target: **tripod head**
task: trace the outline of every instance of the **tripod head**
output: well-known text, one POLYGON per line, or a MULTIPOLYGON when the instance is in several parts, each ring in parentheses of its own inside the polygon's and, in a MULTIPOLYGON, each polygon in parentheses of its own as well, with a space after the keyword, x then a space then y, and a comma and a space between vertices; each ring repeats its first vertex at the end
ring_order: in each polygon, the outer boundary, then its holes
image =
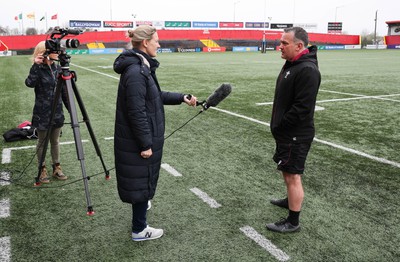
POLYGON ((63 52, 59 53, 58 57, 58 61, 60 62, 61 67, 64 71, 64 69, 69 69, 69 65, 71 57, 72 56, 68 55, 65 51, 61 51, 63 52))

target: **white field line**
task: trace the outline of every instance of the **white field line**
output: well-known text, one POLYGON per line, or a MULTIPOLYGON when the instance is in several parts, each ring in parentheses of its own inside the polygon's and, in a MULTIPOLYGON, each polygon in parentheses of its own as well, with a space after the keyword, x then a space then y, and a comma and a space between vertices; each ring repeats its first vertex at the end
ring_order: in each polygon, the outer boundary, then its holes
POLYGON ((217 202, 217 201, 212 198, 208 196, 208 194, 204 192, 197 188, 193 188, 189 190, 191 191, 206 203, 212 208, 218 208, 222 206, 217 202))
POLYGON ((327 145, 331 146, 335 148, 340 149, 344 151, 364 157, 382 163, 394 166, 395 167, 400 168, 400 163, 392 161, 382 158, 370 155, 353 149, 349 148, 333 143, 316 138, 314 138, 314 141, 327 145))
POLYGON ((252 118, 239 114, 222 109, 214 107, 210 107, 210 108, 218 111, 223 112, 230 115, 245 119, 250 121, 253 122, 263 125, 270 126, 270 124, 266 122, 265 122, 252 118))
MULTIPOLYGON (((346 95, 362 97, 366 97, 367 96, 362 94, 358 94, 343 92, 336 91, 321 89, 318 90, 321 92, 332 93, 337 94, 346 95)), ((393 94, 389 95, 386 95, 376 96, 377 98, 381 97, 394 96, 399 96, 400 94, 393 94)))
MULTIPOLYGON (((340 149, 363 157, 382 163, 394 166, 395 167, 400 168, 400 163, 381 158, 364 153, 353 149, 349 148, 330 142, 326 141, 316 138, 314 138, 314 141, 340 149)), ((259 120, 248 117, 235 113, 225 110, 214 107, 211 107, 212 109, 232 115, 241 118, 260 124, 268 126, 270 126, 270 124, 259 120)))
POLYGON ((269 105, 271 105, 273 104, 273 102, 260 102, 255 104, 258 106, 269 105))
MULTIPOLYGON (((10 237, 0 237, 0 261, 4 262, 8 262, 11 261, 11 248, 10 237)), ((6 218, 10 216, 10 200, 8 199, 2 199, 4 200, 0 200, 0 218, 6 218)), ((0 175, 0 185, 3 186, 11 184, 9 183, 10 176, 9 172, 1 172, 0 175)))
POLYGON ((162 165, 161 163, 161 167, 172 175, 176 177, 182 176, 182 174, 180 173, 168 164, 167 163, 163 163, 162 165))
MULTIPOLYGON (((344 98, 336 99, 320 100, 316 101, 317 105, 319 103, 333 102, 346 101, 354 100, 367 99, 376 99, 395 102, 400 102, 400 100, 388 99, 384 97, 400 96, 400 94, 383 95, 379 96, 364 96, 352 94, 348 94, 351 95, 356 96, 358 97, 344 98)), ((271 105, 274 103, 272 102, 260 102, 255 104, 259 106, 266 105, 271 105)))
POLYGON ((358 94, 342 92, 328 90, 320 89, 319 91, 330 93, 340 94, 345 95, 355 96, 364 98, 372 98, 391 101, 398 102, 400 102, 400 100, 385 99, 385 97, 400 96, 400 94, 381 95, 379 96, 369 96, 358 94))
POLYGON ((1 200, 0 201, 0 218, 6 218, 10 216, 10 200, 8 199, 3 199, 1 200))
POLYGON ((287 254, 275 246, 271 241, 267 239, 256 231, 256 230, 249 226, 245 226, 239 229, 248 237, 254 241, 260 246, 266 250, 272 255, 279 261, 288 261, 290 258, 287 254))
POLYGON ((399 96, 400 94, 394 94, 390 95, 372 96, 364 96, 349 98, 335 99, 321 100, 316 102, 319 103, 331 102, 344 101, 355 100, 364 99, 375 99, 389 101, 396 102, 400 102, 400 100, 388 99, 384 97, 386 97, 399 96))
MULTIPOLYGON (((12 163, 11 162, 11 154, 13 150, 21 150, 33 148, 36 148, 36 145, 32 146, 14 147, 8 148, 4 148, 2 151, 2 164, 12 163)), ((76 142, 74 141, 70 141, 66 142, 61 142, 60 145, 74 144, 76 142)), ((83 144, 85 142, 88 142, 88 140, 82 140, 83 144)))
POLYGON ((11 260, 11 244, 10 237, 0 237, 0 261, 3 262, 10 262, 11 260))
POLYGON ((32 148, 34 148, 37 146, 24 146, 22 147, 4 148, 2 151, 2 164, 11 163, 11 154, 12 150, 20 150, 32 148))
POLYGON ((8 172, 1 172, 0 175, 0 186, 5 186, 10 184, 10 173, 8 172))
POLYGON ((71 65, 72 65, 79 68, 95 73, 108 77, 118 80, 120 79, 119 77, 108 74, 103 73, 95 70, 90 69, 86 67, 84 67, 71 63, 71 65))

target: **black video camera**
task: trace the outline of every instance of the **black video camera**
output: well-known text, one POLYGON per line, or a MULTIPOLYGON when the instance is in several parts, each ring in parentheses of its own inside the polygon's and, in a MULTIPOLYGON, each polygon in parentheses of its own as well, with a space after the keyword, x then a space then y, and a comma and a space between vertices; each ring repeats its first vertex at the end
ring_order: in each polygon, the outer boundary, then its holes
POLYGON ((61 39, 70 34, 73 35, 78 35, 82 33, 82 31, 78 29, 71 29, 67 28, 53 27, 55 28, 50 28, 47 34, 50 34, 50 39, 49 39, 45 41, 46 53, 60 53, 64 52, 66 48, 78 48, 80 44, 78 39, 61 39))

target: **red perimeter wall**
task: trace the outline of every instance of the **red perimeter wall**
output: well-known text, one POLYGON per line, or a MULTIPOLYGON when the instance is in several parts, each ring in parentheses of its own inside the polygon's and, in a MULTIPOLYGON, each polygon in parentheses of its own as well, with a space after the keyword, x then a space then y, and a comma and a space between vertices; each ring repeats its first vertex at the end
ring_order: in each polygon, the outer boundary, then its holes
MULTIPOLYGON (((202 39, 221 40, 262 40, 264 31, 262 30, 158 30, 160 40, 198 40, 202 39)), ((75 38, 79 40, 81 44, 84 44, 97 42, 101 43, 124 42, 129 42, 129 39, 125 35, 126 31, 110 31, 106 32, 84 32, 83 34, 75 36, 70 34, 64 38, 75 38)), ((30 36, 0 36, 0 40, 7 46, 9 50, 28 50, 34 48, 38 42, 48 39, 49 35, 34 35, 30 36)), ((360 45, 360 35, 341 35, 331 34, 309 33, 310 43, 317 43, 349 45, 360 45)), ((281 31, 275 31, 267 30, 264 37, 268 40, 279 40, 282 33, 281 31)))
POLYGON ((400 45, 400 35, 393 35, 389 36, 385 36, 385 41, 386 45, 400 45))

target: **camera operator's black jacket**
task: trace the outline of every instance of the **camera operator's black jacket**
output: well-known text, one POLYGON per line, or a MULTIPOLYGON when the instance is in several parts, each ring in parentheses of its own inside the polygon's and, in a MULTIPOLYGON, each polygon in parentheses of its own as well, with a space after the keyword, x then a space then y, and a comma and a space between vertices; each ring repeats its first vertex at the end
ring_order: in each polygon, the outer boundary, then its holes
POLYGON ((318 67, 317 54, 317 46, 310 46, 308 54, 304 54, 297 60, 293 62, 286 61, 277 79, 271 121, 270 126, 271 132, 276 141, 283 143, 310 142, 313 140, 315 134, 314 121, 314 114, 316 99, 321 80, 321 76, 318 67))
MULTIPOLYGON (((46 64, 36 64, 34 63, 31 68, 28 76, 25 81, 25 85, 28 87, 34 88, 35 94, 35 102, 33 110, 32 122, 32 126, 40 130, 44 131, 48 129, 50 120, 57 82, 58 73, 61 67, 53 63, 50 66, 46 64)), ((62 127, 64 123, 63 100, 65 105, 68 105, 65 87, 61 86, 60 97, 56 102, 56 106, 53 121, 53 127, 57 128, 62 127)))
POLYGON ((121 75, 118 90, 114 136, 114 145, 115 163, 118 191, 121 200, 128 203, 143 202, 153 198, 157 184, 161 162, 164 140, 165 122, 164 109, 163 104, 173 105, 182 103, 184 94, 161 91, 155 72, 159 65, 158 61, 149 57, 148 55, 136 49, 125 50, 125 51, 117 57, 114 63, 114 71, 121 75), (140 152, 152 148, 153 155, 147 159, 142 158, 140 152))

